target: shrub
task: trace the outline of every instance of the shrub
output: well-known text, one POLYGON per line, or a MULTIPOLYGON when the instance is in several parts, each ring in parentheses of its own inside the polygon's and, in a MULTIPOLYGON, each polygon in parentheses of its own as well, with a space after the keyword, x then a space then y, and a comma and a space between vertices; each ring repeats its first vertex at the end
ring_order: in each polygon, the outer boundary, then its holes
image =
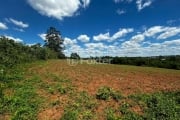
POLYGON ((110 99, 110 98, 112 94, 110 93, 112 93, 112 89, 108 87, 102 87, 98 90, 98 94, 97 92, 96 97, 97 99, 106 100, 110 99))
POLYGON ((105 100, 109 100, 111 98, 117 101, 121 99, 122 97, 123 96, 119 93, 121 92, 115 91, 112 89, 108 87, 105 86, 100 88, 99 89, 96 95, 97 100, 98 99, 105 100))

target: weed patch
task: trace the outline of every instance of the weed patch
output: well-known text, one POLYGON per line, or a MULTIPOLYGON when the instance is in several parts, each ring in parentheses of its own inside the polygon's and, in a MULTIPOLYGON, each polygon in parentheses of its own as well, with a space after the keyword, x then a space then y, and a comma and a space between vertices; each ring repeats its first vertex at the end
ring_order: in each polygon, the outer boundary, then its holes
POLYGON ((99 88, 97 94, 96 93, 96 98, 102 100, 109 100, 111 98, 117 101, 121 99, 122 97, 123 96, 119 93, 121 92, 115 91, 112 89, 108 87, 104 86, 104 87, 99 88))

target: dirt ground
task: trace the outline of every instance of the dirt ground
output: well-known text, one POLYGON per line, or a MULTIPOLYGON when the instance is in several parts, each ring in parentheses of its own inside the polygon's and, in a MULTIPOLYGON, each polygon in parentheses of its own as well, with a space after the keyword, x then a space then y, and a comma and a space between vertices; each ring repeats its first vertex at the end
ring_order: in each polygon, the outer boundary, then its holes
POLYGON ((180 71, 176 70, 164 69, 159 68, 143 67, 132 66, 120 65, 98 64, 85 64, 87 63, 78 64, 74 66, 69 65, 67 61, 60 61, 54 60, 56 61, 49 61, 46 66, 47 67, 38 68, 38 67, 33 69, 39 74, 44 74, 47 72, 70 79, 80 92, 81 91, 86 91, 90 94, 94 95, 97 91, 98 88, 102 86, 108 86, 116 90, 119 90, 122 94, 127 95, 134 93, 147 93, 151 92, 164 90, 166 91, 179 90, 180 88, 180 71))
MULTIPOLYGON (((59 60, 50 60, 45 65, 41 66, 41 65, 34 67, 30 68, 30 72, 31 71, 41 76, 45 76, 45 75, 50 73, 65 79, 69 79, 72 81, 72 85, 77 89, 77 92, 86 91, 89 95, 94 96, 97 92, 99 88, 103 86, 107 86, 114 89, 114 90, 119 91, 125 96, 138 93, 151 93, 159 91, 171 91, 180 90, 180 71, 176 70, 165 69, 146 67, 142 67, 122 65, 98 64, 88 64, 84 62, 73 66, 68 64, 68 61, 64 60, 65 61, 59 60)), ((38 116, 39 120, 44 119, 50 120, 48 119, 54 120, 58 119, 63 115, 64 109, 62 105, 60 106, 56 106, 49 108, 45 108, 41 110, 38 116)), ((104 109, 108 106, 112 106, 116 107, 120 104, 113 101, 108 101, 106 102, 102 101, 98 101, 98 106, 94 112, 101 113, 104 109)), ((38 93, 51 101, 56 100, 65 101, 62 99, 70 99, 66 96, 65 98, 62 96, 54 94, 52 95, 42 91, 38 93)), ((48 79, 48 77, 43 77, 42 80, 48 84, 54 83, 48 79)), ((131 109, 136 112, 136 111, 140 111, 141 114, 141 109, 137 106, 131 109)), ((99 119, 105 119, 102 117, 100 113, 98 118, 99 119)), ((67 103, 65 102, 62 104, 64 105, 67 103)))

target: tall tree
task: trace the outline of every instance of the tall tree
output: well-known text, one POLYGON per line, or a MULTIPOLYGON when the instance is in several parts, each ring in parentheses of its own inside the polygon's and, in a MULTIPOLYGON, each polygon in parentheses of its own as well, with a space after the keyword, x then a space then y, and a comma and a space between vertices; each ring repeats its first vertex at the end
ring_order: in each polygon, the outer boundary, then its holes
POLYGON ((64 49, 63 44, 64 39, 62 37, 60 31, 56 30, 56 28, 52 27, 50 27, 47 31, 46 38, 45 43, 46 41, 45 46, 58 53, 58 57, 60 57, 64 56, 62 50, 64 49))

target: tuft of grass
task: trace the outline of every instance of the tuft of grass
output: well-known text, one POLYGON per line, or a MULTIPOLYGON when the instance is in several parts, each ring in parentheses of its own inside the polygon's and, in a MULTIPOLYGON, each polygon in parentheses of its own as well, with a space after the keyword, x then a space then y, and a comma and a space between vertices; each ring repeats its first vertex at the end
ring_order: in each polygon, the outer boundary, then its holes
POLYGON ((65 111, 65 113, 63 115, 60 120, 78 120, 78 113, 79 115, 78 111, 74 110, 69 110, 65 111))
POLYGON ((97 95, 96 93, 96 98, 102 100, 109 100, 111 98, 117 101, 121 99, 122 97, 121 93, 117 91, 115 91, 109 87, 105 86, 104 87, 100 87, 98 90, 97 95))
POLYGON ((116 116, 115 110, 114 110, 111 108, 110 108, 106 110, 106 119, 109 120, 121 120, 121 119, 117 114, 116 116))

